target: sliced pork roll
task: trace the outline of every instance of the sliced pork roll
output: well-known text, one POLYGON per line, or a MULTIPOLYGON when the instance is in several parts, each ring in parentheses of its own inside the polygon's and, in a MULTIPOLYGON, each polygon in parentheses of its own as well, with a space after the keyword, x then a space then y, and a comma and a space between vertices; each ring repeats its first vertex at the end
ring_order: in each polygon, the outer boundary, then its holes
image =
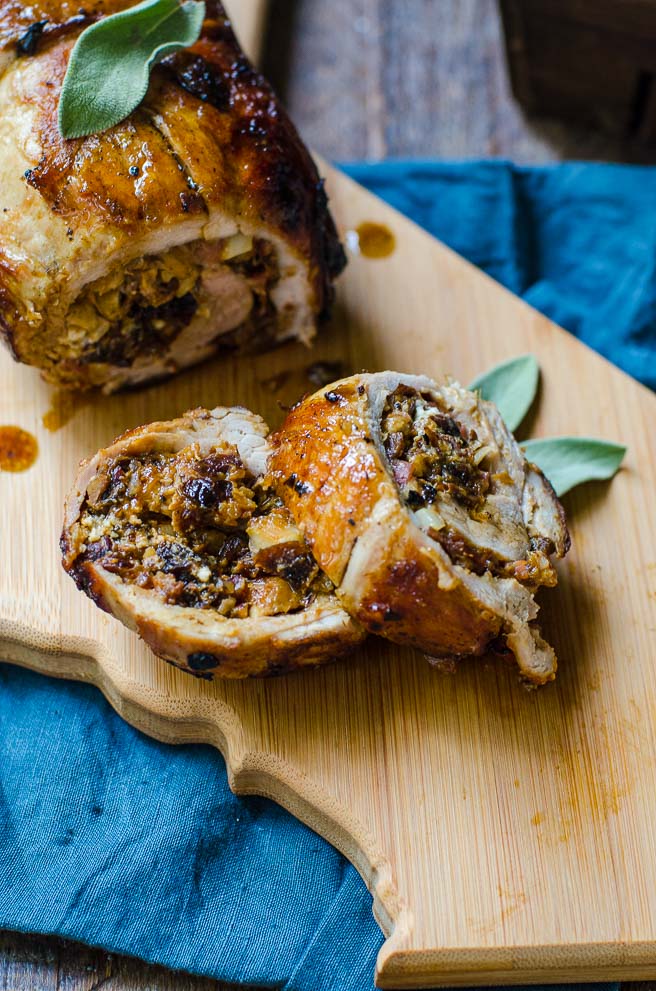
POLYGON ((346 609, 369 630, 397 642, 411 644, 437 658, 477 655, 504 644, 515 655, 523 677, 537 685, 553 678, 557 667, 554 651, 542 638, 534 622, 538 610, 533 594, 540 585, 555 585, 557 578, 549 557, 565 555, 569 542, 563 511, 549 483, 526 459, 494 406, 450 380, 440 385, 428 378, 389 372, 352 376, 322 390, 294 406, 274 438, 269 468, 273 486, 287 505, 346 609))
POLYGON ((156 654, 193 673, 234 678, 277 673, 330 660, 359 642, 365 634, 337 602, 331 581, 321 572, 291 516, 261 478, 269 451, 268 428, 262 419, 242 408, 195 410, 176 420, 151 424, 126 433, 83 465, 67 502, 61 543, 64 565, 81 589, 101 607, 138 632, 156 654))
POLYGON ((167 58, 154 69, 146 100, 130 117, 109 131, 82 139, 62 140, 57 129, 58 100, 70 53, 80 32, 91 23, 131 5, 132 0, 97 0, 84 7, 66 0, 38 0, 28 5, 0 3, 0 331, 17 359, 40 368, 49 381, 76 388, 100 387, 107 392, 166 376, 219 352, 260 349, 288 339, 310 341, 331 300, 331 282, 346 262, 315 165, 269 85, 242 54, 219 1, 206 0, 207 17, 198 43, 167 58))

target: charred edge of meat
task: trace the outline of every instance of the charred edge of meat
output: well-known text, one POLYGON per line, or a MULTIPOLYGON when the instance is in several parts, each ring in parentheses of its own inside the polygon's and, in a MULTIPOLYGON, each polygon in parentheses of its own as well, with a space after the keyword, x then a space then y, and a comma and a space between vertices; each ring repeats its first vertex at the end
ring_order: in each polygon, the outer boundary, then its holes
POLYGON ((70 573, 74 581, 77 588, 88 596, 95 605, 105 612, 111 612, 105 603, 101 590, 98 590, 97 583, 92 574, 90 574, 83 558, 80 562, 70 569, 70 573))
MULTIPOLYGON (((194 670, 191 666, 183 667, 182 669, 199 680, 212 681, 214 680, 214 671, 218 665, 218 660, 217 664, 213 666, 213 669, 203 670, 194 670)), ((165 657, 158 655, 164 662, 177 669, 180 669, 181 665, 177 662, 165 657)))
POLYGON ((31 56, 36 53, 43 31, 47 24, 47 20, 41 20, 31 24, 23 35, 16 41, 16 51, 19 56, 31 56))
MULTIPOLYGON (((571 536, 568 525, 565 511, 551 482, 539 467, 531 462, 528 462, 533 471, 539 476, 543 484, 552 497, 564 536, 562 552, 559 556, 563 557, 567 555, 571 548, 571 536)), ((550 555, 556 551, 550 540, 551 549, 544 552, 550 555)))
MULTIPOLYGON (((14 330, 0 314, 0 337, 5 343, 5 344, 15 362, 21 361, 19 355, 16 349, 14 337, 14 330)), ((0 307, 3 302, 3 293, 0 288, 0 307)))
POLYGON ((202 672, 217 668, 220 664, 220 661, 215 654, 207 652, 198 651, 188 654, 186 660, 189 667, 194 673, 202 672))
MULTIPOLYGON (((339 239, 337 231, 332 215, 329 210, 329 202, 325 189, 325 180, 319 179, 316 188, 316 209, 318 224, 321 231, 322 254, 324 258, 329 276, 333 279, 340 275, 347 265, 347 258, 345 250, 339 239)), ((334 296, 334 290, 331 285, 327 294, 327 299, 321 316, 327 316, 334 296)))
POLYGON ((81 9, 78 13, 60 23, 47 19, 38 20, 28 25, 21 35, 15 38, 14 44, 16 52, 19 57, 30 57, 40 52, 46 43, 63 36, 72 30, 88 26, 98 20, 98 15, 81 9))
POLYGON ((228 81, 220 74, 214 70, 202 56, 187 50, 170 57, 162 62, 165 68, 181 87, 201 101, 209 104, 221 111, 229 111, 231 100, 231 88, 228 81))
POLYGON ((334 296, 331 282, 345 269, 347 258, 329 209, 324 180, 319 175, 313 160, 302 143, 293 124, 279 104, 271 85, 253 66, 242 51, 220 5, 216 4, 216 19, 205 21, 203 36, 232 52, 232 61, 217 63, 206 53, 178 52, 163 61, 162 68, 184 89, 202 102, 210 104, 220 112, 230 113, 239 94, 248 93, 248 101, 241 100, 247 111, 236 116, 231 141, 236 151, 246 145, 261 153, 258 157, 263 170, 262 181, 267 190, 267 197, 276 206, 282 227, 291 234, 304 230, 311 231, 317 258, 323 273, 323 296, 319 319, 327 319, 334 296), (314 183, 313 191, 309 191, 309 181, 314 183))
MULTIPOLYGON (((246 618, 254 607, 258 615, 273 615, 305 609, 318 595, 334 591, 276 496, 248 473, 235 449, 218 451, 202 456, 191 446, 176 454, 127 455, 105 461, 90 486, 72 537, 69 533, 61 539, 65 559, 77 556, 69 568, 80 588, 97 601, 87 568, 92 563, 134 585, 152 592, 168 604, 218 611, 227 618, 246 618)), ((203 659, 196 656, 197 671, 203 659)))

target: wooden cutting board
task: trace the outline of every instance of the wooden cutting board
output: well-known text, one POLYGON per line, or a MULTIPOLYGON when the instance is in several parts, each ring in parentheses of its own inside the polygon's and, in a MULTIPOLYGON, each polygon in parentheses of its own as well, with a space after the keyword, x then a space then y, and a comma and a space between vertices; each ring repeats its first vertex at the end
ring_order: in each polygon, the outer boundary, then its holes
POLYGON ((43 672, 95 683, 127 721, 163 741, 209 741, 224 753, 234 791, 271 796, 338 847, 355 864, 373 893, 375 914, 388 937, 378 957, 377 982, 383 987, 518 983, 656 976, 656 537, 654 519, 656 397, 342 175, 328 169, 328 188, 342 235, 368 220, 391 228, 397 247, 388 258, 372 260, 353 254, 339 285, 337 313, 312 351, 294 345, 250 360, 216 361, 149 390, 73 405, 40 381, 37 373, 0 355, 0 424, 17 424, 37 436, 40 451, 34 467, 20 474, 0 473, 2 570, 0 574, 0 656, 43 672), (518 684, 514 669, 483 661, 467 663, 452 677, 432 669, 421 656, 374 639, 351 659, 322 669, 265 681, 231 683, 199 681, 159 661, 133 636, 79 593, 60 567, 57 545, 64 495, 79 462, 126 428, 198 406, 243 403, 277 424, 285 405, 310 388, 307 367, 318 360, 338 362, 344 374, 364 367, 440 374, 448 369, 464 382, 494 362, 530 350, 544 369, 541 394, 531 434, 593 434, 629 444, 626 466, 611 484, 589 484, 566 498, 574 549, 559 569, 560 587, 543 595, 542 621, 546 636, 557 648, 561 666, 556 684, 530 694, 518 684))

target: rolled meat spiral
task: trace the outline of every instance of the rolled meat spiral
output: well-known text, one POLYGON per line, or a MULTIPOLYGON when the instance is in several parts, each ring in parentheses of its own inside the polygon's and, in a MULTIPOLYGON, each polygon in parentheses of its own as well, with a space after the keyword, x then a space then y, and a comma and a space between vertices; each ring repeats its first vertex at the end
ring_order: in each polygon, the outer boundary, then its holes
POLYGON ((331 282, 346 263, 315 165, 269 85, 243 56, 219 0, 206 0, 207 17, 197 44, 168 57, 153 69, 147 97, 128 118, 105 133, 64 141, 57 130, 58 101, 70 53, 80 32, 92 22, 130 6, 131 0, 98 0, 83 7, 68 0, 39 0, 26 6, 11 0, 0 5, 0 332, 17 360, 39 367, 49 381, 72 388, 100 387, 107 392, 166 376, 220 352, 260 349, 290 338, 309 342, 331 302, 331 282))
POLYGON ((370 631, 400 643, 408 643, 437 658, 480 655, 492 646, 512 650, 524 679, 539 685, 555 677, 556 656, 537 629, 534 592, 540 585, 555 586, 557 578, 550 558, 564 556, 570 543, 563 511, 552 489, 538 469, 528 463, 495 406, 450 380, 439 384, 426 377, 388 372, 351 376, 321 390, 293 407, 274 437, 269 469, 272 485, 287 506, 347 611, 370 631))
POLYGON ((129 431, 83 465, 67 502, 61 543, 64 566, 79 586, 96 604, 139 633, 155 654, 194 674, 234 678, 273 674, 330 660, 361 641, 366 634, 337 601, 331 581, 322 573, 288 511, 262 479, 270 449, 264 420, 242 408, 211 410, 194 410, 177 420, 155 423, 129 431))

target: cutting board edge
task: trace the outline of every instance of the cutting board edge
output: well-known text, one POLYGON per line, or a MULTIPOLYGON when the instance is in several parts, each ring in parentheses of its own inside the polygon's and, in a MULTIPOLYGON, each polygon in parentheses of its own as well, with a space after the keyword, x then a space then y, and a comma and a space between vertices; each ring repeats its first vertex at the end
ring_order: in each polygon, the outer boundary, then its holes
POLYGON ((241 720, 235 710, 218 698, 191 696, 183 700, 176 697, 174 707, 158 692, 130 678, 112 657, 109 648, 100 642, 78 636, 55 638, 47 633, 0 616, 0 656, 1 660, 47 676, 89 684, 98 690, 116 713, 138 731, 167 744, 208 744, 216 748, 225 759, 230 789, 238 796, 257 795, 274 801, 336 848, 358 871, 373 898, 372 912, 386 939, 393 947, 405 945, 410 935, 412 915, 398 895, 393 881, 391 864, 372 836, 350 812, 316 783, 279 756, 245 746, 241 720))
POLYGON ((99 642, 81 637, 53 638, 49 634, 0 617, 0 655, 4 660, 44 675, 93 685, 119 715, 140 732, 167 744, 205 743, 214 746, 225 758, 229 784, 235 795, 259 795, 277 803, 338 849, 357 868, 373 898, 373 913, 386 938, 377 955, 375 986, 389 989, 510 985, 621 980, 644 980, 656 977, 656 942, 577 944, 517 947, 445 947, 438 950, 407 949, 412 927, 412 913, 399 899, 392 881, 390 864, 372 838, 347 810, 280 757, 244 746, 241 721, 234 710, 219 699, 200 696, 179 700, 167 715, 158 692, 131 679, 111 657, 109 649, 99 642))
MULTIPOLYGON (((573 333, 539 310, 531 303, 505 286, 491 275, 457 252, 437 237, 382 198, 364 187, 336 165, 313 151, 313 157, 321 173, 325 173, 326 189, 330 203, 331 184, 333 175, 337 176, 339 182, 356 189, 360 198, 369 202, 374 210, 382 210, 388 216, 396 217, 405 226, 409 226, 439 249, 445 258, 457 268, 466 269, 480 280, 487 283, 500 293, 511 299, 514 305, 519 305, 535 319, 548 326, 550 334, 556 331, 586 355, 586 360, 592 359, 601 363, 615 374, 620 376, 656 408, 656 393, 629 373, 573 333)), ((367 220, 371 219, 370 213, 362 214, 367 220)), ((339 294, 339 278, 336 285, 339 294)), ((358 222, 354 218, 354 226, 358 222)))
POLYGON ((393 937, 380 948, 376 965, 375 983, 378 988, 396 990, 443 987, 506 986, 515 984, 550 985, 561 983, 583 983, 652 980, 656 979, 656 942, 615 943, 565 944, 554 946, 479 948, 447 948, 427 951, 395 949, 393 937))
MULTIPOLYGON (((652 977, 656 975, 656 942, 624 944, 620 941, 599 944, 489 948, 442 948, 438 950, 408 949, 403 944, 409 934, 398 918, 396 927, 380 951, 377 978, 381 987, 418 987, 473 984, 540 983, 553 980, 590 981, 601 979, 652 977), (573 959, 573 955, 582 959, 578 965, 573 959)), ((184 735, 191 727, 183 714, 175 724, 175 739, 143 725, 125 708, 126 698, 115 684, 113 699, 93 675, 94 659, 99 668, 98 657, 88 657, 95 641, 73 638, 65 639, 31 630, 23 639, 13 640, 11 632, 0 617, 0 657, 4 649, 7 660, 50 675, 89 682, 99 688, 116 711, 138 729, 167 742, 211 742, 225 754, 230 743, 226 738, 218 744, 204 736, 184 735), (70 658, 74 640, 73 659, 80 673, 64 668, 65 654, 70 658)), ((231 785, 238 794, 265 793, 256 787, 249 768, 243 765, 231 779, 231 785)), ((335 845, 353 861, 378 900, 382 876, 374 877, 375 866, 368 865, 372 878, 368 878, 351 846, 342 847, 336 838, 335 845)), ((480 277, 483 273, 438 242, 446 268, 469 269, 480 277)), ((523 301, 519 300, 535 320, 550 324, 549 331, 562 330, 523 301)), ((389 932, 391 915, 382 911, 377 900, 374 911, 383 929, 389 932)), ((566 332, 568 340, 582 345, 586 353, 610 366, 608 361, 566 332)), ((518 297, 490 278, 484 277, 485 281, 517 303, 518 297)), ((270 794, 273 798, 305 822, 304 814, 270 794)), ((385 204, 383 210, 393 212, 407 225, 412 223, 385 204)), ((620 373, 633 387, 640 384, 625 373, 620 373)), ((656 401, 652 393, 641 386, 642 395, 651 395, 651 403, 656 401)), ((98 669, 98 678, 108 678, 108 671, 98 669)), ((340 174, 340 182, 344 179, 363 192, 357 184, 340 174)), ((147 718, 155 723, 156 716, 148 710, 147 718)), ((415 228, 434 243, 432 235, 415 228)), ((229 771, 235 760, 228 756, 227 760, 229 771)), ((408 927, 411 922, 409 913, 403 921, 408 927)), ((374 202, 381 203, 371 194, 366 194, 374 202)), ((612 366, 614 376, 621 370, 612 366)))

